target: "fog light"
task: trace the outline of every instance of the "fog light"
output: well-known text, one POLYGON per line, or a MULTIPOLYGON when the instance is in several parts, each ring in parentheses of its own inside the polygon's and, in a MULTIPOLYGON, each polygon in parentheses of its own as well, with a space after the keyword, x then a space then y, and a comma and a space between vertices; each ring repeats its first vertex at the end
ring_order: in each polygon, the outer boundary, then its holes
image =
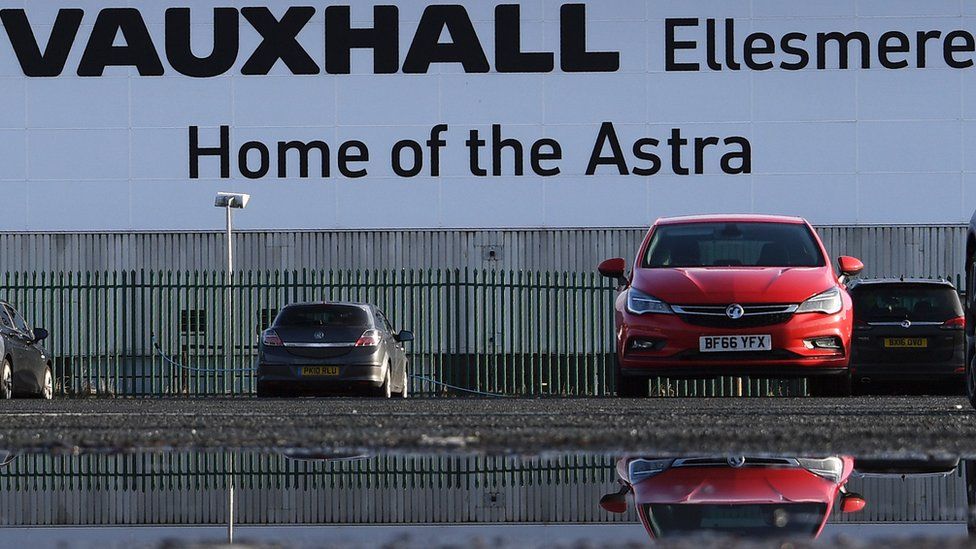
POLYGON ((842 350, 842 343, 839 337, 833 336, 827 336, 825 337, 821 337, 803 340, 806 348, 811 349, 842 350))
POLYGON ((664 347, 664 340, 647 338, 633 338, 630 343, 630 349, 634 351, 648 351, 657 350, 664 347))

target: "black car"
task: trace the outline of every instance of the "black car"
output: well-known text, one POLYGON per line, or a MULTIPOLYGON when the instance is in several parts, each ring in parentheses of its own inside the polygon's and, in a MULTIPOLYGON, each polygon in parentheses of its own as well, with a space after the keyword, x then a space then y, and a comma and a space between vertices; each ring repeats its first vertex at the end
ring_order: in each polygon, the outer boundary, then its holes
POLYGON ((284 393, 355 392, 387 397, 394 395, 407 397, 407 358, 403 343, 414 339, 410 331, 395 332, 384 313, 368 303, 327 303, 299 303, 286 306, 277 315, 271 327, 262 333, 259 346, 257 381, 257 396, 271 396, 284 393))
POLYGON ((49 336, 47 330, 40 328, 32 329, 21 314, 7 302, 0 301, 0 356, 3 360, 0 364, 0 399, 8 399, 18 396, 32 396, 47 399, 53 398, 54 388, 50 354, 40 343, 49 336))
POLYGON ((968 228, 965 261, 965 289, 966 305, 967 363, 967 391, 971 404, 976 408, 976 213, 974 213, 968 228))
POLYGON ((881 380, 917 380, 922 381, 959 380, 961 384, 964 373, 966 347, 964 311, 958 292, 950 282, 943 280, 913 279, 880 279, 860 281, 849 290, 853 300, 855 321, 851 364, 854 380, 862 383, 881 380))

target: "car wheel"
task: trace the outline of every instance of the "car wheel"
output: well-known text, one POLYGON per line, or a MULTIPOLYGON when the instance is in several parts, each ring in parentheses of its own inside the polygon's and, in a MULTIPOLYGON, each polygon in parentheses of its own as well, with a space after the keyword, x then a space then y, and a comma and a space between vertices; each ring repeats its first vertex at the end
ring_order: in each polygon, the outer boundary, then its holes
POLYGON ((9 399, 13 398, 13 388, 12 369, 9 360, 4 359, 2 365, 0 368, 0 399, 9 399))
POLYGON ((258 398, 267 398, 276 396, 275 391, 265 382, 258 381, 256 388, 256 394, 258 398))
POLYGON ((841 375, 819 376, 808 379, 809 396, 822 397, 849 397, 852 393, 852 380, 849 372, 841 375))
POLYGON ((45 367, 40 395, 40 398, 47 400, 52 400, 54 395, 54 384, 52 372, 50 367, 45 367))
POLYGON ((392 397, 391 370, 391 366, 387 366, 385 375, 383 383, 377 392, 377 396, 388 399, 392 397))
POLYGON ((970 402, 973 407, 976 408, 976 356, 970 362, 966 370, 966 379, 967 395, 970 402))
POLYGON ((402 390, 395 395, 401 398, 408 398, 408 385, 409 377, 407 373, 407 368, 405 364, 402 377, 402 382, 401 384, 402 390))
POLYGON ((647 378, 643 377, 635 377, 623 376, 619 364, 615 364, 615 371, 616 393, 618 397, 627 398, 640 398, 648 396, 648 386, 649 382, 647 378))

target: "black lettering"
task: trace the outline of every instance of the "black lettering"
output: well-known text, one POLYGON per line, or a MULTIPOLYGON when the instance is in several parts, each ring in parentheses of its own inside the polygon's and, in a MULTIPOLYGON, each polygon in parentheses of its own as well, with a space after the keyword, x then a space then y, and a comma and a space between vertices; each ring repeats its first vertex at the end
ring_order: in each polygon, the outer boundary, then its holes
POLYGON ((828 42, 833 41, 837 43, 838 51, 838 68, 843 69, 847 69, 849 64, 849 49, 852 41, 858 41, 861 57, 861 68, 865 69, 870 68, 870 51, 869 40, 866 34, 860 31, 857 31, 846 34, 839 32, 817 33, 817 69, 826 69, 826 51, 828 42))
POLYGON ((429 5, 424 11, 403 65, 403 73, 427 73, 431 63, 461 63, 466 73, 486 73, 490 69, 488 61, 476 32, 465 8, 459 5, 429 5), (451 43, 440 43, 439 38, 446 27, 451 37, 451 43))
MULTIPOLYGON (((675 31, 677 27, 697 27, 700 20, 693 18, 681 18, 677 19, 665 19, 665 45, 666 49, 665 66, 666 71, 699 71, 701 66, 697 63, 679 63, 675 61, 675 51, 681 49, 695 49, 698 44, 694 41, 679 41, 675 39, 675 31)), ((709 67, 717 71, 721 66, 717 69, 713 67, 709 58, 709 67)))
POLYGON ((554 176, 560 174, 560 168, 555 166, 546 169, 542 164, 543 161, 558 160, 562 159, 562 153, 560 144, 554 139, 545 138, 536 141, 531 148, 530 155, 531 165, 534 173, 540 176, 554 176), (543 147, 547 147, 551 150, 547 152, 542 151, 543 147))
POLYGON ((262 41, 241 68, 241 73, 245 75, 267 75, 279 59, 284 63, 293 74, 300 75, 318 74, 320 69, 297 40, 297 35, 315 14, 315 7, 290 7, 278 21, 268 7, 243 7, 241 13, 262 37, 262 41))
POLYGON ((929 40, 938 39, 941 35, 941 31, 935 30, 930 31, 917 31, 917 68, 926 68, 926 44, 929 40))
POLYGON ((787 70, 801 70, 807 67, 809 60, 809 53, 803 48, 793 46, 791 42, 798 40, 805 41, 807 37, 806 34, 798 32, 791 32, 782 36, 781 41, 781 49, 786 54, 795 56, 799 59, 795 62, 788 62, 784 61, 779 64, 780 68, 787 70))
POLYGON ((25 76, 32 77, 48 77, 59 76, 63 70, 83 17, 83 9, 59 9, 49 39, 42 54, 33 30, 23 9, 1 9, 0 14, 0 21, 5 29, 14 52, 25 76))
POLYGON ((687 175, 690 173, 688 169, 683 167, 681 163, 681 147, 689 142, 688 140, 681 137, 680 128, 672 128, 671 137, 668 139, 667 143, 671 149, 672 163, 672 171, 677 175, 687 175))
POLYGON ((498 176, 502 175, 502 152, 504 148, 511 148, 513 152, 514 168, 514 175, 519 176, 523 176, 523 145, 516 139, 501 139, 501 126, 498 124, 492 124, 492 172, 494 176, 498 176))
POLYGON ((561 67, 564 72, 616 72, 619 68, 619 52, 588 52, 586 44, 586 31, 585 4, 563 4, 560 9, 560 55, 561 67))
POLYGON ((241 146, 238 155, 238 166, 241 173, 245 178, 252 179, 258 179, 265 176, 269 172, 270 154, 267 146, 260 142, 256 141, 248 141, 241 146), (248 153, 253 150, 257 151, 259 155, 259 164, 258 168, 254 170, 250 169, 248 159, 248 153))
POLYGON ((189 134, 189 178, 194 179, 199 178, 199 160, 201 156, 217 156, 220 160, 220 178, 230 178, 229 151, 229 126, 223 124, 219 129, 219 136, 220 144, 216 147, 199 147, 199 130, 198 126, 189 126, 188 130, 189 134))
POLYGON ((722 69, 722 64, 718 61, 717 52, 717 48, 715 19, 709 18, 706 21, 707 64, 710 69, 718 71, 722 69))
POLYGON ((656 148, 659 144, 659 140, 652 138, 641 138, 636 141, 633 146, 633 155, 639 160, 646 160, 651 163, 647 168, 634 166, 633 171, 634 175, 646 176, 650 176, 658 173, 661 167, 661 161, 659 156, 655 152, 643 150, 647 147, 652 147, 656 148))
POLYGON ((81 58, 77 72, 78 76, 101 76, 106 66, 135 66, 141 76, 159 76, 164 74, 164 70, 146 25, 137 9, 131 8, 107 8, 100 11, 96 19, 85 50, 81 58), (125 42, 124 46, 114 46, 115 37, 121 32, 125 42))
POLYGON ((774 65, 771 61, 756 62, 754 55, 769 55, 775 53, 775 43, 773 37, 769 34, 760 32, 751 34, 746 38, 744 46, 744 62, 750 69, 759 71, 772 69, 774 65), (762 44, 757 46, 757 42, 762 44))
POLYGON ((730 70, 740 70, 741 66, 734 58, 735 51, 734 34, 735 36, 734 20, 728 17, 725 21, 725 50, 726 64, 730 70))
POLYGON ((373 50, 373 72, 379 74, 396 73, 399 68, 399 20, 398 7, 390 5, 386 6, 373 6, 373 28, 351 28, 350 6, 330 6, 325 9, 325 71, 330 74, 349 74, 351 70, 351 48, 369 48, 373 50))
POLYGON ((879 38, 878 43, 878 54, 879 62, 884 68, 891 69, 901 69, 909 66, 908 60, 903 59, 894 62, 889 58, 890 53, 906 53, 910 51, 910 46, 908 36, 901 32, 897 31, 884 32, 879 38), (895 44, 890 44, 893 39, 898 42, 895 44))
POLYGON ((401 177, 413 177, 417 175, 422 171, 423 165, 423 155, 421 146, 418 142, 411 140, 402 140, 393 145, 392 152, 392 166, 395 173, 401 177), (404 149, 408 149, 412 152, 413 158, 412 166, 409 168, 404 168, 402 161, 402 153, 404 149))
POLYGON ((330 173, 329 165, 330 159, 329 146, 324 142, 319 140, 315 140, 307 143, 300 141, 280 141, 278 144, 277 159, 278 163, 278 178, 287 178, 287 151, 294 150, 298 152, 299 162, 299 178, 307 178, 309 175, 309 155, 312 149, 319 151, 321 169, 320 167, 321 178, 329 177, 330 173))
POLYGON ((695 174, 704 174, 704 156, 705 150, 708 145, 718 146, 720 140, 716 137, 708 137, 704 138, 695 138, 695 174))
POLYGON ((478 130, 470 130, 469 134, 469 138, 465 143, 469 150, 469 168, 471 173, 476 176, 487 176, 487 170, 480 167, 479 157, 480 149, 486 145, 486 141, 479 138, 479 134, 478 130))
POLYGON ((976 51, 976 43, 972 34, 963 30, 955 30, 946 34, 943 46, 943 54, 945 62, 949 67, 958 69, 971 67, 974 63, 973 59, 969 58, 960 61, 956 59, 954 54, 958 52, 971 52, 976 51), (963 44, 957 44, 954 43, 957 38, 962 38, 963 44))
POLYGON ((369 158, 368 149, 364 142, 356 140, 351 140, 341 144, 338 151, 338 168, 341 174, 348 178, 357 178, 366 176, 368 171, 364 168, 358 169, 353 169, 349 167, 349 163, 354 162, 368 162, 369 158), (356 149, 357 152, 351 153, 351 149, 356 149))
POLYGON ((586 169, 586 175, 594 175, 597 167, 601 165, 611 165, 616 166, 620 175, 628 175, 629 171, 614 127, 611 122, 603 122, 600 129, 586 169), (611 156, 602 156, 602 151, 608 142, 611 149, 611 156))
POLYGON ((520 6, 516 4, 503 4, 495 7, 495 69, 501 73, 542 73, 551 72, 554 67, 554 55, 549 52, 521 52, 520 21, 520 6))
POLYGON ((239 50, 239 16, 236 8, 214 8, 213 37, 213 45, 210 55, 201 58, 193 54, 191 43, 191 21, 189 8, 170 8, 165 11, 165 49, 168 61, 172 68, 183 75, 201 78, 218 76, 230 70, 236 61, 239 50))
POLYGON ((739 152, 731 151, 723 155, 721 159, 721 167, 723 172, 730 175, 747 174, 751 173, 751 144, 745 137, 739 136, 732 136, 724 139, 724 145, 738 145, 740 148, 739 152), (732 166, 733 160, 739 160, 739 165, 738 169, 732 166))
POLYGON ((439 136, 449 128, 446 124, 439 124, 432 127, 430 133, 430 137, 426 143, 427 146, 430 151, 430 175, 435 177, 439 175, 440 157, 439 155, 440 149, 446 146, 446 141, 439 136))

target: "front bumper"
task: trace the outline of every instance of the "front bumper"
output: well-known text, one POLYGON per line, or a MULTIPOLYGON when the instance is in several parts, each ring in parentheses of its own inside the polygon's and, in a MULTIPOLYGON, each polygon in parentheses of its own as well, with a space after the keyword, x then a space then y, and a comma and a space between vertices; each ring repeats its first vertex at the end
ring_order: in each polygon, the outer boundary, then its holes
POLYGON ((912 380, 921 381, 951 380, 956 379, 962 383, 965 375, 964 359, 958 357, 958 360, 929 363, 894 364, 890 363, 853 363, 851 367, 852 374, 854 381, 908 381, 912 380))
POLYGON ((657 314, 635 315, 618 310, 617 353, 621 374, 627 376, 684 376, 747 375, 784 377, 841 374, 846 372, 849 365, 852 319, 846 310, 833 315, 814 313, 792 315, 788 321, 777 324, 740 329, 709 327, 689 324, 676 315, 657 314), (699 337, 719 335, 771 335, 773 350, 765 351, 704 353, 699 351, 699 337), (841 343, 840 350, 810 349, 805 341, 822 337, 836 337, 841 343), (632 342, 637 339, 662 341, 652 350, 632 348, 632 342))

